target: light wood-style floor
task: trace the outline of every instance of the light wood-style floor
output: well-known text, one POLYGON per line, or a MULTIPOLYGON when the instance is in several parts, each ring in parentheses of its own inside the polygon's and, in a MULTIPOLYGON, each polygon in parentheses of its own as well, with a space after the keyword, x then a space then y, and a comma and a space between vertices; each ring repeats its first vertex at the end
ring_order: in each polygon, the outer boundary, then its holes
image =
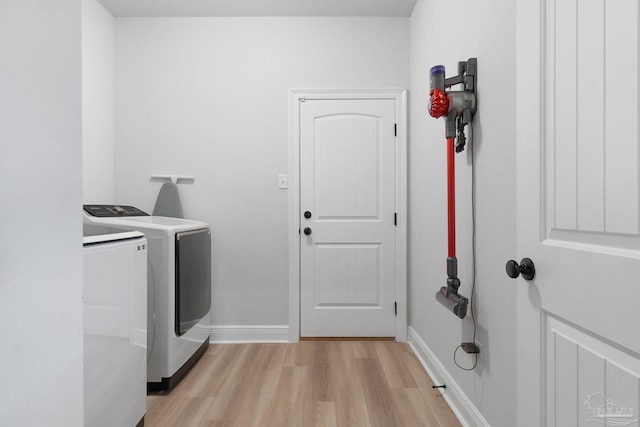
POLYGON ((306 341, 292 344, 227 344, 211 345, 198 363, 170 393, 148 396, 145 426, 267 427, 287 427, 343 426, 364 427, 461 426, 438 391, 431 388, 433 384, 416 357, 406 343, 353 341, 349 342, 321 341, 306 341))

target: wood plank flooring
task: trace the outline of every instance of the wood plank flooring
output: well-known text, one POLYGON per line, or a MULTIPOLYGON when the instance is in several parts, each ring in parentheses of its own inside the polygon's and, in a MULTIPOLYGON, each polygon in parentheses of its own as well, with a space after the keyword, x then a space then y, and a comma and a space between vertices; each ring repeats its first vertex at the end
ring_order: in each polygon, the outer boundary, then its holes
POLYGON ((430 426, 444 427, 461 425, 438 391, 432 389, 432 382, 411 350, 406 343, 353 341, 343 342, 306 341, 292 344, 212 344, 198 363, 170 393, 147 396, 146 427, 178 426, 229 427, 314 427, 318 426, 347 427, 397 427, 430 426))

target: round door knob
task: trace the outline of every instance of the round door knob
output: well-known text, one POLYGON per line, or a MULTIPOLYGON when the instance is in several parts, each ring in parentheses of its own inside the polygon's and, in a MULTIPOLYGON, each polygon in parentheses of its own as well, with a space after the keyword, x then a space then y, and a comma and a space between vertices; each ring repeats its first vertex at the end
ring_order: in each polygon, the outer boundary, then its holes
POLYGON ((516 278, 521 275, 526 280, 532 280, 535 275, 535 267, 531 259, 527 258, 522 258, 520 265, 514 260, 508 260, 505 267, 508 276, 512 278, 516 278))
POLYGON ((307 227, 303 229, 303 231, 305 235, 309 236, 312 232, 311 228, 307 227))
POLYGON ((305 211, 304 213, 304 217, 307 219, 311 218, 312 215, 310 211, 305 211))

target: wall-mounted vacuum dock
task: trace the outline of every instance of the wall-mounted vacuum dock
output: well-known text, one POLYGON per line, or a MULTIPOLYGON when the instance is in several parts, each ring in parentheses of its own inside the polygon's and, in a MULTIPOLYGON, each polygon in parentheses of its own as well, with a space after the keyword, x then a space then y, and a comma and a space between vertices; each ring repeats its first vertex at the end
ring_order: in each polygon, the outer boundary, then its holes
POLYGON ((430 71, 430 84, 429 113, 433 118, 445 117, 445 136, 447 140, 447 183, 448 205, 448 232, 447 287, 443 286, 436 294, 436 299, 461 319, 465 318, 469 300, 458 293, 460 281, 457 275, 457 263, 455 243, 455 153, 463 152, 466 142, 464 127, 471 123, 477 109, 476 88, 477 58, 471 58, 467 61, 458 63, 458 75, 450 78, 445 78, 445 67, 441 65, 433 66, 430 71), (462 84, 462 90, 456 91, 450 90, 451 86, 462 84))

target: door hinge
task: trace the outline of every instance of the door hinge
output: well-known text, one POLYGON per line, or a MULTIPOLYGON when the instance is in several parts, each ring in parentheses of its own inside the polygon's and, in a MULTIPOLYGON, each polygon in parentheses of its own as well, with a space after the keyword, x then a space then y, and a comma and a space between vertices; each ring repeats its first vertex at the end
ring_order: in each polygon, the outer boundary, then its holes
POLYGON ((394 212, 394 226, 397 226, 397 213, 394 212))
POLYGON ((394 302, 394 313, 397 317, 397 302, 394 302))
POLYGON ((397 136, 397 124, 394 123, 394 136, 398 137, 397 136))

